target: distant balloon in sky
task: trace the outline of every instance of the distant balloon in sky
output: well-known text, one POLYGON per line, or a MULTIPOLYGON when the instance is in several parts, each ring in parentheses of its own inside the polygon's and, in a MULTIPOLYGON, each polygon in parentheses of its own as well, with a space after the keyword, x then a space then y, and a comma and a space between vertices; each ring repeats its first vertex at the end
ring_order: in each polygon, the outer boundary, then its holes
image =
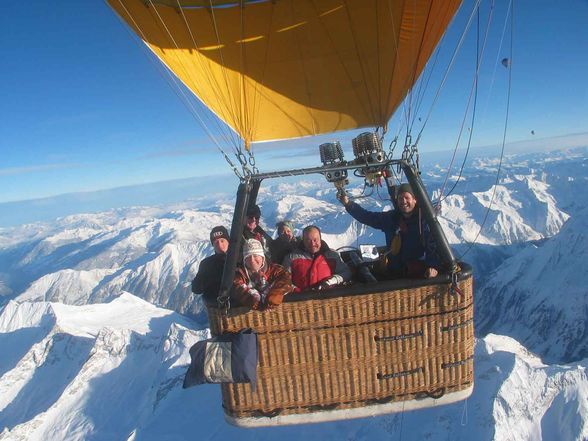
POLYGON ((501 62, 502 64, 505 68, 509 68, 510 66, 510 59, 508 58, 503 58, 501 62))
POLYGON ((531 134, 534 135, 535 135, 535 131, 533 130, 531 130, 531 134))

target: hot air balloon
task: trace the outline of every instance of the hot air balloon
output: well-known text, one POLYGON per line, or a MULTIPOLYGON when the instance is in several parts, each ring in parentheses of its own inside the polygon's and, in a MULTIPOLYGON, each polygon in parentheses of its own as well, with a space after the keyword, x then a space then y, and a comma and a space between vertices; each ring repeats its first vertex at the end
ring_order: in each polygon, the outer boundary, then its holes
POLYGON ((383 129, 413 86, 460 5, 460 0, 419 0, 411 1, 349 0, 107 0, 110 5, 154 53, 237 138, 237 143, 247 151, 253 143, 302 137, 364 127, 371 129, 354 139, 355 160, 345 161, 336 142, 320 145, 322 167, 259 173, 244 161, 231 230, 230 246, 217 304, 207 304, 212 335, 255 329, 259 339, 259 360, 256 390, 248 384, 221 384, 225 417, 230 423, 245 427, 329 421, 427 407, 466 399, 473 391, 473 295, 471 267, 454 259, 426 191, 410 158, 392 159, 383 150, 376 129, 383 129), (371 182, 382 178, 393 191, 390 170, 400 166, 412 188, 439 246, 444 272, 432 280, 396 280, 367 284, 357 279, 352 285, 333 289, 326 293, 308 292, 287 296, 281 307, 268 314, 230 305, 227 300, 241 244, 241 231, 247 207, 255 203, 262 180, 312 173, 322 174, 344 192, 349 170, 371 182))

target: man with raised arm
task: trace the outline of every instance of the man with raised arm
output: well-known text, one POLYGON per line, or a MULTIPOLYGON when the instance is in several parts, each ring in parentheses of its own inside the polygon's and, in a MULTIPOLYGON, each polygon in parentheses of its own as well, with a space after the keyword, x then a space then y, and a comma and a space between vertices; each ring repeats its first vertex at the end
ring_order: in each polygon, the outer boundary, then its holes
POLYGON ((344 193, 338 196, 348 213, 359 222, 384 232, 386 239, 387 251, 385 255, 386 271, 383 278, 396 278, 400 277, 419 278, 430 278, 438 275, 438 264, 435 252, 435 244, 428 227, 422 218, 412 187, 406 183, 398 187, 396 202, 397 209, 383 212, 373 212, 366 210, 353 201, 344 193))

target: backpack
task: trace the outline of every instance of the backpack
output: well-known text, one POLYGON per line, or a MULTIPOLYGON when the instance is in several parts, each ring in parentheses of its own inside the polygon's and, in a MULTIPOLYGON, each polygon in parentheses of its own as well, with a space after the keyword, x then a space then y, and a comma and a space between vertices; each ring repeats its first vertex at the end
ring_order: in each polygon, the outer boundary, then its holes
POLYGON ((191 363, 185 376, 183 384, 183 388, 206 383, 251 383, 251 387, 255 391, 258 357, 257 333, 249 328, 235 333, 226 333, 222 335, 198 342, 190 348, 191 363))

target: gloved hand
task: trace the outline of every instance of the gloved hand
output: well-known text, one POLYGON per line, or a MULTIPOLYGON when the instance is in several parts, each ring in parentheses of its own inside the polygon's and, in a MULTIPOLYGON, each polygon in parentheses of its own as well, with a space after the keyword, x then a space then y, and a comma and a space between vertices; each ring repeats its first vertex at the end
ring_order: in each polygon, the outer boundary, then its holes
POLYGON ((267 299, 267 306, 268 308, 272 308, 280 305, 283 301, 284 294, 282 292, 275 290, 277 291, 272 291, 268 294, 267 299))
POLYGON ((430 267, 426 269, 424 275, 425 278, 432 278, 437 276, 438 274, 438 270, 432 267, 430 267))
POLYGON ((260 306, 261 296, 258 290, 254 289, 251 289, 248 291, 249 297, 250 308, 257 310, 260 306))
POLYGON ((345 206, 349 204, 350 200, 346 193, 343 191, 337 193, 337 199, 345 206))
POLYGON ((318 290, 323 290, 330 289, 337 285, 339 282, 337 276, 332 276, 328 278, 319 283, 316 288, 318 290))

